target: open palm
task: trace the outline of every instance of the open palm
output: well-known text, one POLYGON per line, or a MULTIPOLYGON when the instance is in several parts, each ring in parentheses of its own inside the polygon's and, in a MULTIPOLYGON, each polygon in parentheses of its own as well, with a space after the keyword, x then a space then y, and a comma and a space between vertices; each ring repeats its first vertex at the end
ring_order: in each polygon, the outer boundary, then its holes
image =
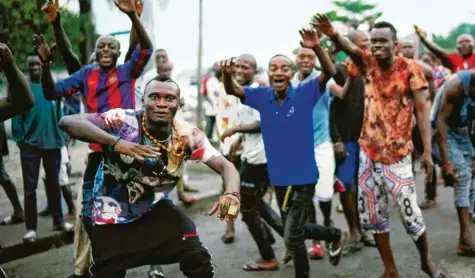
POLYGON ((316 30, 312 29, 301 29, 299 32, 301 36, 302 40, 300 43, 302 47, 309 48, 314 48, 320 46, 320 43, 316 30))
POLYGON ((135 3, 137 1, 133 0, 114 0, 114 4, 123 12, 127 14, 134 13, 136 12, 135 3))
POLYGON ((335 35, 336 31, 329 20, 329 18, 324 14, 320 14, 318 13, 313 16, 311 21, 310 24, 319 31, 325 35, 331 37, 335 35))

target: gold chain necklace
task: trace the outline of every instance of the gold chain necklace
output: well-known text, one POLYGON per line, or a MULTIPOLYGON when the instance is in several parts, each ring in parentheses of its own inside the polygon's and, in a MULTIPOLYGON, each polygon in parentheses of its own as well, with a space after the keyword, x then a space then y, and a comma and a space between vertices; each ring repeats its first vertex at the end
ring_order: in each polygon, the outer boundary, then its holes
MULTIPOLYGON (((172 121, 173 132, 177 135, 180 146, 178 149, 181 151, 179 153, 173 150, 174 149, 170 146, 170 147, 166 146, 163 144, 158 140, 151 135, 146 127, 145 118, 145 112, 142 117, 142 128, 144 133, 157 147, 161 148, 170 153, 170 152, 175 156, 182 157, 184 154, 184 145, 177 131, 176 131, 174 123, 172 121)), ((173 136, 170 136, 167 145, 171 145, 169 142, 173 140, 173 136)))

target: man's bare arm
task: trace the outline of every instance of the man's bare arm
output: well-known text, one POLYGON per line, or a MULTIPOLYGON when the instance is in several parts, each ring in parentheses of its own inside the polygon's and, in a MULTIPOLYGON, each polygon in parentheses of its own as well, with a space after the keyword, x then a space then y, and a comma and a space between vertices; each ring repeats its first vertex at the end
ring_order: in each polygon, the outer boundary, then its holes
POLYGON ((56 92, 55 83, 52 75, 51 68, 49 64, 43 64, 42 68, 41 77, 41 82, 43 90, 44 97, 48 100, 54 100, 58 99, 58 96, 56 92))
POLYGON ((132 26, 130 33, 129 42, 129 46, 125 56, 124 61, 125 62, 129 61, 131 58, 132 54, 136 48, 139 43, 137 37, 136 32, 134 26, 132 26))
POLYGON ((64 30, 63 26, 61 22, 61 17, 59 11, 56 19, 52 23, 53 31, 57 47, 58 50, 67 68, 69 75, 81 69, 82 65, 79 59, 73 51, 72 46, 64 30))
POLYGON ((238 84, 236 80, 233 78, 231 73, 225 72, 225 70, 223 70, 223 81, 225 90, 227 94, 233 95, 239 98, 243 101, 245 96, 244 92, 244 88, 238 84))
POLYGON ((322 71, 318 78, 320 91, 325 91, 327 82, 336 74, 336 70, 334 65, 326 50, 325 50, 320 46, 318 46, 314 48, 313 49, 321 65, 322 69, 322 71))
POLYGON ((432 102, 434 100, 436 91, 437 91, 437 86, 436 86, 434 77, 433 72, 431 67, 423 62, 419 61, 417 61, 419 65, 420 65, 422 69, 426 80, 427 80, 428 84, 429 100, 432 102))
POLYGON ((240 179, 239 174, 234 165, 222 156, 220 155, 210 159, 208 162, 204 163, 216 172, 221 175, 223 181, 226 187, 226 192, 236 192, 236 193, 240 192, 240 179))
POLYGON ((238 126, 236 132, 245 133, 260 133, 261 131, 261 124, 259 121, 255 121, 255 122, 249 124, 243 125, 238 126))
POLYGON ((439 58, 444 67, 451 69, 453 68, 453 65, 449 58, 449 53, 445 50, 432 42, 426 39, 426 37, 420 36, 419 36, 423 44, 438 58, 439 58))
POLYGON ((414 92, 414 103, 416 112, 416 116, 421 135, 422 141, 423 141, 424 153, 431 153, 431 145, 432 147, 431 140, 432 135, 431 132, 431 126, 429 116, 429 110, 427 104, 427 99, 428 93, 427 89, 422 89, 414 92))
POLYGON ((2 122, 16 115, 17 115, 30 108, 34 106, 34 101, 31 90, 28 84, 28 81, 25 76, 20 70, 13 60, 3 62, 3 70, 8 83, 8 89, 7 97, 0 98, 0 122, 2 122))
POLYGON ((136 36, 137 34, 137 39, 140 45, 141 49, 149 49, 153 47, 151 40, 143 25, 140 21, 140 20, 138 16, 135 12, 133 13, 128 13, 129 18, 131 19, 132 25, 135 30, 136 36))
POLYGON ((117 141, 117 137, 110 134, 105 131, 106 127, 104 125, 102 128, 92 123, 88 118, 89 114, 77 114, 75 115, 67 116, 62 118, 59 123, 59 127, 73 138, 86 142, 95 143, 111 146, 117 141))
POLYGON ((454 76, 449 80, 440 93, 441 97, 438 118, 436 124, 439 132, 440 138, 440 143, 439 145, 442 164, 448 163, 449 159, 447 144, 448 136, 448 128, 447 122, 452 112, 455 99, 460 96, 463 92, 462 84, 458 76, 454 76))

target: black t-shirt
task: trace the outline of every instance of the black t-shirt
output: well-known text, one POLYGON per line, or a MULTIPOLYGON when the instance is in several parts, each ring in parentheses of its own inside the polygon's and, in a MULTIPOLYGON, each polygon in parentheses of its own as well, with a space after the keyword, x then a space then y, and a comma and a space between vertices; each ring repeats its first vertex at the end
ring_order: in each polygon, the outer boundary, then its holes
MULTIPOLYGON (((336 142, 341 140, 342 142, 357 141, 359 138, 363 122, 364 106, 364 94, 365 86, 363 77, 358 76, 350 90, 344 99, 334 98, 331 105, 330 112, 330 120, 331 124, 337 126, 332 128, 332 140, 336 142)), ((344 86, 347 76, 346 69, 342 64, 339 63, 335 65, 336 71, 336 75, 333 77, 336 84, 342 87, 344 86)))

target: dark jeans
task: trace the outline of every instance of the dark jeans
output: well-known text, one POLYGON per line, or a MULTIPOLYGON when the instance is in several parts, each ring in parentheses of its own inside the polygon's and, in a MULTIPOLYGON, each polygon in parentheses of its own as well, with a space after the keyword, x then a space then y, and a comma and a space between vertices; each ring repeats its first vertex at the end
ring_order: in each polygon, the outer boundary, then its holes
POLYGON ((82 206, 83 208, 81 214, 88 224, 91 224, 91 216, 93 204, 92 196, 95 178, 98 168, 103 159, 103 153, 99 152, 88 153, 87 163, 83 178, 83 197, 82 206))
POLYGON ((94 225, 86 228, 92 243, 92 265, 90 270, 93 277, 107 278, 124 277, 127 269, 150 264, 172 264, 178 262, 184 275, 189 278, 209 278, 214 277, 213 267, 211 261, 211 257, 206 248, 202 246, 194 224, 190 217, 168 200, 162 200, 156 204, 154 208, 135 221, 125 224, 94 225))
POLYGON ((265 260, 270 260, 276 257, 271 246, 274 240, 272 233, 262 219, 274 229, 279 235, 283 236, 284 232, 282 223, 278 214, 268 205, 262 199, 268 188, 270 186, 267 168, 267 164, 263 164, 255 165, 244 162, 240 170, 241 180, 241 207, 242 219, 247 225, 250 232, 258 247, 261 257, 265 260))
POLYGON ((0 185, 3 187, 5 192, 11 203, 14 210, 14 213, 22 213, 23 211, 18 197, 17 190, 15 186, 11 180, 4 166, 3 160, 0 157, 0 185))
POLYGON ((63 215, 61 205, 61 196, 59 182, 59 172, 61 160, 61 153, 60 149, 42 149, 27 145, 20 146, 20 155, 24 188, 24 198, 26 230, 36 230, 37 226, 37 200, 36 191, 38 183, 39 174, 41 161, 42 161, 46 176, 45 185, 47 199, 53 218, 53 224, 56 226, 63 224, 63 215))
POLYGON ((214 116, 206 116, 206 134, 207 138, 211 139, 213 135, 214 127, 216 121, 216 117, 214 116))
POLYGON ((341 236, 341 230, 330 227, 325 227, 315 224, 306 224, 308 219, 310 210, 309 205, 312 201, 315 190, 315 184, 308 184, 289 187, 279 186, 275 187, 276 198, 280 208, 284 226, 284 240, 286 248, 294 257, 295 278, 309 278, 309 262, 305 243, 305 239, 320 240, 324 240, 328 242, 332 242, 339 241, 341 236))

